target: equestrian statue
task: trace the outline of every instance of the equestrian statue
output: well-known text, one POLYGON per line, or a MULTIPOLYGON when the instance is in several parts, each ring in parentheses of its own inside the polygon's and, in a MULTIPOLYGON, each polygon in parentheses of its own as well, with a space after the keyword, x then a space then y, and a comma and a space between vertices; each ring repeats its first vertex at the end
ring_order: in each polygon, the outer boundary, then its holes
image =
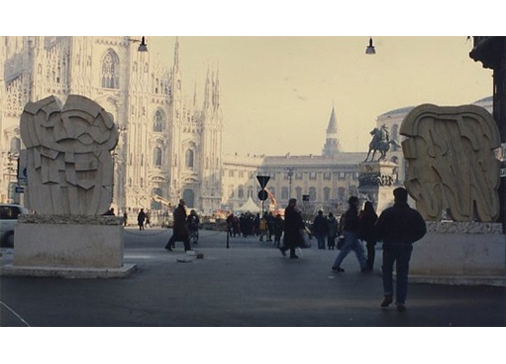
POLYGON ((380 155, 377 161, 386 160, 386 153, 389 151, 391 143, 395 146, 399 147, 399 144, 394 140, 390 140, 388 129, 384 123, 380 128, 374 128, 370 133, 373 137, 373 138, 369 145, 369 150, 367 155, 364 161, 365 162, 367 161, 372 151, 373 152, 370 161, 374 161, 374 157, 377 151, 379 151, 380 155))

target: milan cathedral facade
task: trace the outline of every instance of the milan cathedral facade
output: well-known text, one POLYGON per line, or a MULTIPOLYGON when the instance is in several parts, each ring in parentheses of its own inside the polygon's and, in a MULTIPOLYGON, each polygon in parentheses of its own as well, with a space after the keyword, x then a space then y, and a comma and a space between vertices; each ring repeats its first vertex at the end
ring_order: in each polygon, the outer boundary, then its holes
POLYGON ((208 214, 221 206, 222 146, 223 122, 217 71, 208 70, 204 86, 203 102, 197 106, 197 87, 190 96, 183 94, 183 79, 180 67, 179 40, 175 40, 173 65, 164 65, 148 52, 138 52, 137 45, 128 36, 100 37, 96 36, 50 37, 29 37, 0 37, 0 119, 1 181, 2 201, 15 201, 17 192, 13 187, 18 175, 12 163, 23 147, 19 134, 19 118, 27 102, 40 100, 53 95, 64 102, 69 94, 78 94, 94 100, 112 115, 120 131, 120 140, 114 152, 115 169, 113 206, 117 212, 136 212, 141 208, 157 211, 165 210, 180 198, 185 198, 188 206, 197 208, 208 214))

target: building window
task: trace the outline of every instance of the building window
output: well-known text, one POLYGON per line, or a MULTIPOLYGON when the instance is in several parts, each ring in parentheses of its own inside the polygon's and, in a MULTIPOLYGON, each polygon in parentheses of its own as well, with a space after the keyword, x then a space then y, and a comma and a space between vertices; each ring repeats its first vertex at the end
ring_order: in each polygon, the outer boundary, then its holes
POLYGON ((288 187, 282 187, 281 194, 281 199, 286 200, 289 198, 289 191, 288 187))
POLYGON ((323 199, 324 201, 328 201, 330 198, 330 190, 331 192, 330 188, 326 187, 323 190, 323 196, 324 194, 323 199))
POLYGON ((103 88, 107 88, 118 89, 119 87, 119 74, 118 76, 119 68, 119 59, 117 55, 113 50, 109 50, 105 55, 102 61, 102 81, 101 83, 103 88))
POLYGON ((239 171, 239 178, 244 178, 244 171, 239 171))
POLYGON ((324 172, 323 175, 323 179, 326 180, 331 180, 331 172, 324 172))
POLYGON ((342 202, 345 200, 345 188, 343 187, 339 187, 337 191, 337 199, 342 202))
POLYGON ((186 152, 185 156, 186 162, 186 167, 189 168, 193 168, 194 166, 194 152, 192 149, 188 149, 186 152))
POLYGON ((299 172, 295 173, 295 179, 298 180, 302 180, 303 178, 303 174, 302 172, 299 172))
POLYGON ((340 172, 339 175, 339 179, 341 180, 345 179, 345 175, 347 175, 343 172, 340 172))
POLYGON ((162 152, 161 148, 157 147, 154 150, 154 165, 157 166, 161 166, 162 164, 162 152))
POLYGON ((154 117, 153 127, 153 131, 156 132, 162 132, 164 128, 163 129, 164 121, 164 114, 162 110, 157 110, 154 117))
POLYGON ((310 187, 309 190, 309 197, 311 201, 315 201, 316 199, 316 188, 314 187, 310 187))
POLYGON ((301 187, 297 187, 295 188, 297 199, 297 200, 301 201, 302 199, 302 189, 301 187))
POLYGON ((238 191, 238 198, 243 199, 244 197, 244 190, 243 186, 239 186, 238 191))
POLYGON ((309 175, 309 179, 312 180, 316 180, 317 176, 317 173, 315 172, 310 172, 309 175))
POLYGON ((229 177, 234 177, 234 170, 229 170, 229 177))
POLYGON ((19 153, 21 148, 21 143, 20 139, 15 137, 15 138, 12 139, 10 143, 10 152, 15 153, 19 153))
POLYGON ((248 187, 248 198, 251 198, 249 197, 253 198, 253 187, 249 186, 251 187, 248 187))

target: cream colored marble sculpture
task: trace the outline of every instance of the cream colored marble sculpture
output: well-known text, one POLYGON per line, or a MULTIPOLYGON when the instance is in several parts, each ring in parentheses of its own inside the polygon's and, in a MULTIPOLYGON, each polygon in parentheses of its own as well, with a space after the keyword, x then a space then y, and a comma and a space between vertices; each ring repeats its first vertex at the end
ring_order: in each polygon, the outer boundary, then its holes
POLYGON ((105 213, 109 208, 112 198, 113 174, 113 161, 110 151, 115 148, 118 140, 118 131, 110 115, 100 105, 85 97, 77 95, 69 95, 63 107, 59 100, 53 96, 26 105, 21 116, 20 127, 21 136, 27 149, 27 169, 28 183, 26 205, 40 214, 66 214, 97 215, 105 213))
POLYGON ((445 210, 453 221, 473 221, 492 222, 497 220, 499 213, 498 189, 500 181, 500 163, 495 157, 494 150, 500 146, 499 132, 491 115, 483 108, 473 105, 467 105, 455 107, 440 107, 425 103, 413 109, 404 119, 399 133, 408 138, 402 142, 402 148, 408 167, 405 185, 411 196, 416 202, 416 207, 426 220, 439 221, 445 210))

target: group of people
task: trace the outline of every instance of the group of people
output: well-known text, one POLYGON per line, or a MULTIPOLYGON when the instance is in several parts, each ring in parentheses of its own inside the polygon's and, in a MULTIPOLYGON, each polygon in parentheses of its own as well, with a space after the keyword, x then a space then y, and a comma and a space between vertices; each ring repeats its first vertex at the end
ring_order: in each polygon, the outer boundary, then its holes
POLYGON ((258 236, 260 241, 264 241, 272 242, 274 238, 274 243, 279 247, 284 225, 283 218, 278 214, 275 218, 272 212, 266 213, 261 217, 260 214, 255 214, 248 212, 241 214, 239 217, 232 213, 226 219, 228 235, 232 237, 241 236, 245 237, 252 236, 258 236))
MULTIPOLYGON (((336 218, 330 214, 327 218, 323 216, 323 212, 319 211, 313 223, 313 233, 317 239, 319 249, 325 249, 325 236, 330 250, 335 244, 335 240, 338 235, 343 242, 339 252, 332 265, 332 271, 339 273, 344 272, 341 263, 351 251, 355 252, 362 272, 372 271, 375 257, 375 246, 380 240, 383 244, 383 261, 382 265, 384 298, 381 304, 381 308, 387 308, 393 301, 394 290, 393 283, 393 267, 395 262, 396 270, 396 298, 395 303, 398 311, 404 311, 407 293, 409 265, 413 243, 421 239, 426 234, 426 224, 420 213, 407 204, 408 194, 406 189, 400 187, 393 190, 394 200, 393 206, 386 209, 378 217, 371 202, 366 202, 363 210, 359 212, 359 199, 355 196, 350 197, 348 201, 349 206, 347 210, 341 217, 339 223, 332 221, 336 218), (361 241, 365 241, 367 250, 367 259, 361 241)), ((289 250, 291 259, 297 259, 296 248, 301 245, 302 236, 305 226, 301 213, 296 206, 297 200, 292 198, 285 210, 284 231, 284 245, 279 248, 284 257, 289 250)))

